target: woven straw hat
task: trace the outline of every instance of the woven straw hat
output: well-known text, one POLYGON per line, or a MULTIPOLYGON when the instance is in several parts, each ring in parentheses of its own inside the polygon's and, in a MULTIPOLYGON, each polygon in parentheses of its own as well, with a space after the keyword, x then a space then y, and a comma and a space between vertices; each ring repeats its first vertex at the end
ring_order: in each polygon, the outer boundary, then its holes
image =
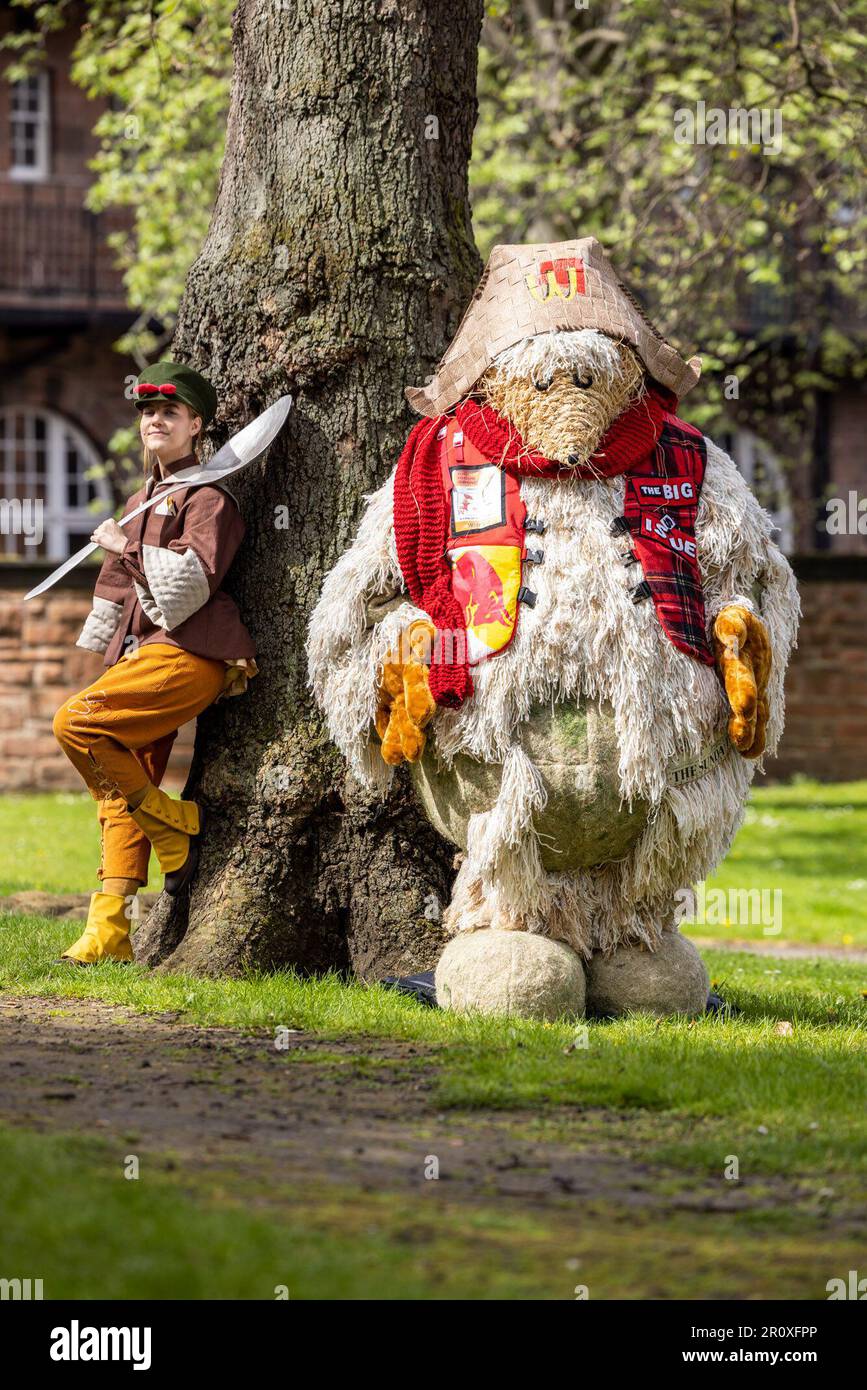
POLYGON ((568 242, 495 246, 459 328, 429 384, 405 390, 410 405, 421 415, 434 417, 450 409, 469 392, 498 355, 522 339, 551 331, 596 329, 632 345, 652 377, 681 397, 699 381, 702 360, 695 356, 687 363, 653 326, 619 280, 600 243, 593 236, 568 242))

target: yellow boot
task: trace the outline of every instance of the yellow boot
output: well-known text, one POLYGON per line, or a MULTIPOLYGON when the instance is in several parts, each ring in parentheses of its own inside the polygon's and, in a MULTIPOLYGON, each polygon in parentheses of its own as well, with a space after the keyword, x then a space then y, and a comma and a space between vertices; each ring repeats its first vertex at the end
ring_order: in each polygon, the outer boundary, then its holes
POLYGON ((60 959, 67 960, 83 966, 106 960, 128 963, 134 960, 130 937, 130 921, 127 915, 127 898, 119 895, 95 892, 91 898, 86 926, 80 938, 64 952, 60 959))
POLYGON ((174 896, 190 881, 197 867, 199 850, 198 839, 204 818, 195 802, 174 799, 156 786, 150 785, 137 808, 129 808, 130 815, 147 836, 152 845, 165 878, 164 886, 167 893, 174 896))

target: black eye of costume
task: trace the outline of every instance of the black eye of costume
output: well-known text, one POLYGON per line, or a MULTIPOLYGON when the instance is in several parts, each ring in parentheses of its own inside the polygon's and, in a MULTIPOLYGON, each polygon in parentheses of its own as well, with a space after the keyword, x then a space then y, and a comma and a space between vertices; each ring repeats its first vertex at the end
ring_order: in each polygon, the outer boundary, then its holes
POLYGON ((540 380, 533 383, 537 391, 546 391, 550 388, 551 382, 551 378, 540 380))
POLYGON ((573 381, 575 385, 583 389, 588 389, 593 383, 593 379, 591 375, 586 377, 577 371, 573 376, 573 381))

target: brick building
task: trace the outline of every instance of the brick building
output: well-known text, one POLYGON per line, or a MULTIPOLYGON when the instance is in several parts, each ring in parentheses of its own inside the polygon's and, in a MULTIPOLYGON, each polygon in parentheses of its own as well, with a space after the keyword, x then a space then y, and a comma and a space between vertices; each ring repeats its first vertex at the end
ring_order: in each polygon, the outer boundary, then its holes
MULTIPOLYGON (((37 497, 45 505, 43 530, 5 524, 0 534, 0 788, 79 786, 57 751, 50 730, 51 714, 69 692, 97 676, 100 659, 72 646, 88 609, 94 570, 81 568, 43 598, 23 606, 22 595, 59 561, 87 540, 98 515, 110 513, 117 501, 110 478, 88 478, 90 465, 101 462, 113 431, 131 419, 123 385, 138 367, 113 350, 113 344, 134 319, 104 240, 124 222, 115 215, 93 215, 83 207, 97 106, 71 84, 68 74, 75 29, 50 35, 43 70, 16 86, 0 80, 0 505, 7 523, 15 506, 37 497)), ((794 471, 782 467, 769 441, 757 437, 742 414, 718 440, 727 448, 779 525, 781 544, 791 555, 801 586, 805 622, 788 684, 789 718, 774 776, 801 772, 833 780, 867 776, 867 537, 854 526, 832 536, 816 524, 827 496, 858 502, 867 492, 864 445, 867 429, 867 391, 853 380, 821 398, 807 463, 794 471)), ((173 759, 173 781, 181 779, 189 748, 189 729, 173 759)), ((0 12, 0 34, 14 21, 14 11, 0 12)))
MULTIPOLYGON (((86 543, 99 517, 112 514, 120 498, 111 476, 89 477, 90 468, 105 462, 110 436, 135 415, 124 393, 126 379, 140 368, 112 346, 137 316, 130 309, 106 237, 126 224, 123 215, 87 212, 83 200, 92 177, 86 165, 97 147, 91 131, 100 108, 69 80, 70 57, 77 31, 71 27, 48 36, 44 68, 22 83, 0 83, 0 628, 0 788, 81 787, 52 740, 51 716, 65 696, 98 676, 102 660, 73 646, 89 606, 95 568, 83 567, 43 599, 23 606, 22 595, 61 560, 86 543), (31 510, 34 499, 42 503, 41 518, 31 510)), ((170 782, 181 780, 191 744, 188 729, 173 754, 170 782)), ((0 13, 0 35, 17 20, 6 6, 0 13)))
MULTIPOLYGON (((118 214, 93 214, 82 206, 91 176, 86 166, 96 147, 91 131, 99 109, 68 77, 74 29, 49 36, 44 68, 20 83, 0 82, 0 481, 0 496, 7 499, 38 496, 44 502, 44 533, 35 544, 33 534, 0 535, 0 556, 34 559, 60 559, 85 540, 93 527, 92 503, 102 503, 102 514, 109 514, 115 502, 110 480, 87 478, 88 469, 104 460, 109 437, 132 413, 123 395, 125 377, 137 368, 113 350, 113 344, 133 320, 106 237, 124 225, 118 214)), ((0 33, 7 29, 13 18, 8 9, 0 18, 0 33)))

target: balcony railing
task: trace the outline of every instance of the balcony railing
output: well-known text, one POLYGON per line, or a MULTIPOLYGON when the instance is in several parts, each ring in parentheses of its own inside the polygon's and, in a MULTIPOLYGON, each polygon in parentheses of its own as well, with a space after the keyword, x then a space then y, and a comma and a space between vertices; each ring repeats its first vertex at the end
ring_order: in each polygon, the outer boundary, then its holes
POLYGON ((0 303, 52 304, 124 307, 124 294, 120 274, 114 266, 114 254, 106 244, 107 234, 126 225, 126 219, 117 213, 95 214, 82 207, 85 191, 82 187, 9 182, 0 185, 0 303))

